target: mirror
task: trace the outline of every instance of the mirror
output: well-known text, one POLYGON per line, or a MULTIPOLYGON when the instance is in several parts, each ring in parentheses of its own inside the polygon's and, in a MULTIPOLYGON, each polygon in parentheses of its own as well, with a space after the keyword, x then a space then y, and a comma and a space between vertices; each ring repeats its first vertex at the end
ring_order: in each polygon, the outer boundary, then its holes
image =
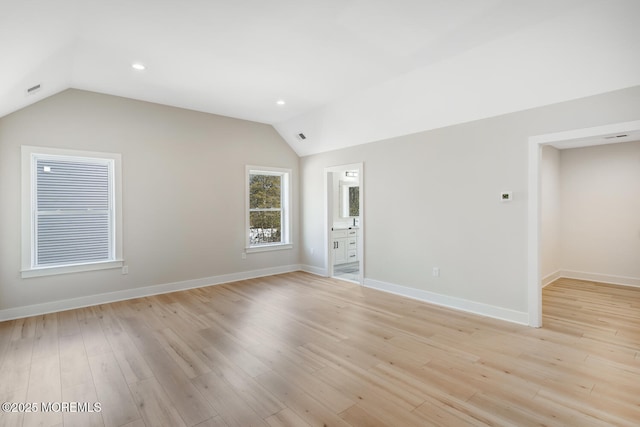
POLYGON ((355 182, 346 182, 342 181, 340 187, 340 216, 344 218, 359 217, 359 184, 355 182))

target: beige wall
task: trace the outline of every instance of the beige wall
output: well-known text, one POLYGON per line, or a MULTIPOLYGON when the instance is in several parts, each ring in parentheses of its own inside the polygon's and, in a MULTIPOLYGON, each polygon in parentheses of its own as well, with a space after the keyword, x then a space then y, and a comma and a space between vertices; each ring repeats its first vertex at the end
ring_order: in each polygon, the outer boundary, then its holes
POLYGON ((564 150, 560 151, 561 233, 561 266, 566 275, 598 279, 615 282, 640 285, 640 141, 564 150))
POLYGON ((365 282, 382 282, 457 299, 455 303, 470 301, 482 310, 498 307, 512 312, 521 320, 527 311, 527 154, 529 136, 639 119, 640 112, 640 86, 629 89, 464 124, 301 158, 302 263, 315 270, 326 268, 323 188, 323 171, 325 167, 350 163, 364 162, 364 252, 365 282), (502 204, 498 197, 502 190, 513 190, 514 201, 502 204), (431 276, 432 267, 440 267, 441 277, 431 276))
POLYGON ((560 191, 560 151, 552 146, 542 146, 540 169, 540 195, 541 199, 540 208, 540 228, 541 232, 540 243, 540 265, 543 286, 558 277, 558 273, 561 267, 560 250, 560 204, 561 200, 560 191))
POLYGON ((470 302, 476 311, 485 312, 496 306, 503 317, 527 314, 527 145, 529 136, 639 119, 640 86, 606 94, 298 159, 271 126, 71 89, 0 120, 0 310, 169 283, 284 267, 302 264, 311 271, 323 271, 327 268, 324 187, 325 167, 364 162, 364 224, 365 283, 385 283, 448 298, 453 306, 470 302), (124 252, 129 274, 114 270, 27 279, 20 279, 20 145, 46 146, 122 153, 123 164, 124 252), (240 259, 244 244, 244 166, 250 164, 293 168, 293 220, 294 250, 249 254, 246 260, 240 259), (502 204, 498 196, 503 189, 513 191, 514 201, 502 204), (440 267, 441 277, 431 276, 432 267, 440 267))
POLYGON ((0 119, 0 292, 0 310, 53 301, 156 285, 298 264, 298 157, 270 125, 256 123, 77 90, 68 90, 0 119), (124 276, 119 269, 26 279, 20 279, 20 145, 29 145, 121 153, 123 170, 124 255, 130 273, 124 276), (291 168, 293 172, 293 223, 294 249, 248 254, 246 260, 241 259, 245 236, 245 164, 291 168))

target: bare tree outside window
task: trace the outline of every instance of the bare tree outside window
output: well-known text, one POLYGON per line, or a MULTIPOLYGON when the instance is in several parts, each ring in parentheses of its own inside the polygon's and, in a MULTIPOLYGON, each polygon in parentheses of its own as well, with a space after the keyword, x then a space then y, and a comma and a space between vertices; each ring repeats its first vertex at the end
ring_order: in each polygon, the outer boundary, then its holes
POLYGON ((250 245, 256 245, 276 243, 282 243, 282 175, 260 174, 249 174, 249 201, 250 245))

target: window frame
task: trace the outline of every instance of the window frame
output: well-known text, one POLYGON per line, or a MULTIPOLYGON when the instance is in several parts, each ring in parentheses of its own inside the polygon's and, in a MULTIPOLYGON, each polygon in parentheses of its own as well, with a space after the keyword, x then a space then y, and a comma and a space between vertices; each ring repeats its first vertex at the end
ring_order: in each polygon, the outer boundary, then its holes
POLYGON ((22 145, 21 150, 21 193, 22 197, 21 216, 21 278, 27 278, 87 271, 120 268, 124 265, 123 253, 122 222, 122 178, 121 155, 117 153, 107 153, 22 145), (36 236, 36 223, 35 219, 36 197, 36 158, 59 157, 82 161, 96 160, 109 162, 112 172, 112 178, 109 183, 111 187, 111 201, 113 208, 109 219, 112 227, 110 239, 111 259, 103 261, 93 261, 80 263, 39 266, 35 266, 36 236))
POLYGON ((248 253, 288 249, 293 248, 291 233, 291 223, 292 187, 291 182, 292 170, 285 168, 246 165, 245 170, 245 176, 246 180, 245 187, 245 252, 248 253), (253 174, 258 174, 276 176, 280 176, 282 180, 281 187, 281 210, 282 214, 281 219, 281 242, 255 245, 251 245, 250 240, 250 176, 253 174))

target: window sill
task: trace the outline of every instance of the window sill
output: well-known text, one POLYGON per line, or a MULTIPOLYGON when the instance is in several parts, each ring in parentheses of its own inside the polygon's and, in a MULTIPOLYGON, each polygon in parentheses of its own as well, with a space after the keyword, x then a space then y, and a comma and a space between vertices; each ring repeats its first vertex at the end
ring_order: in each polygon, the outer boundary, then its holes
POLYGON ((252 253, 270 251, 281 250, 292 249, 294 244, 286 243, 284 244, 280 243, 277 244, 267 244, 259 246, 254 246, 245 248, 245 253, 252 253))
POLYGON ((118 260, 114 261, 111 261, 95 263, 60 266, 44 267, 21 270, 21 277, 26 278, 39 277, 52 275, 65 274, 80 272, 92 271, 108 269, 121 268, 124 264, 124 260, 118 260))

